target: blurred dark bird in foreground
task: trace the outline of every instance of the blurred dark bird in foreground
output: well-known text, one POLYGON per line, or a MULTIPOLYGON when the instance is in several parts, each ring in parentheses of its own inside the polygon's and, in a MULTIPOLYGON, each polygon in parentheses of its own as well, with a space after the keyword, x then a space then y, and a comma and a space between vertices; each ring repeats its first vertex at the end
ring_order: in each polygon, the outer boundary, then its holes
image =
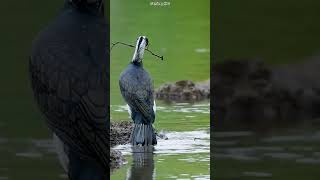
POLYGON ((58 16, 36 37, 33 43, 32 53, 29 66, 31 83, 36 102, 37 102, 41 111, 45 116, 49 127, 53 132, 55 141, 58 146, 58 153, 61 161, 71 180, 99 180, 106 179, 109 175, 109 122, 108 118, 109 112, 108 106, 109 100, 108 93, 109 85, 108 81, 109 71, 109 55, 106 53, 109 48, 109 29, 104 16, 104 4, 103 0, 65 0, 65 6, 58 16))
POLYGON ((153 90, 153 85, 152 80, 148 72, 144 70, 142 61, 145 49, 148 45, 148 39, 144 36, 140 36, 137 40, 136 46, 132 60, 132 61, 125 70, 121 73, 119 82, 120 88, 121 93, 124 99, 128 104, 128 110, 131 117, 135 125, 132 132, 131 137, 131 141, 132 145, 140 145, 144 146, 153 145, 157 144, 156 136, 152 125, 155 120, 155 113, 156 107, 154 99, 153 90))

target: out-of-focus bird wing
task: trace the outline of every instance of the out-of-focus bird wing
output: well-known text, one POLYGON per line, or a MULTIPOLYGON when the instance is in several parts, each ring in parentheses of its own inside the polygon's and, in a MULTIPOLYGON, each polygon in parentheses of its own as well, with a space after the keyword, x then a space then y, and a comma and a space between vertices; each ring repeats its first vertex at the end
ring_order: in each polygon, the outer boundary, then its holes
POLYGON ((56 59, 55 53, 47 56, 41 56, 36 53, 30 60, 30 66, 31 83, 35 98, 42 112, 45 114, 47 122, 51 130, 68 146, 70 150, 74 151, 82 155, 83 157, 92 158, 100 162, 103 167, 107 169, 109 162, 109 141, 108 116, 109 114, 107 90, 107 72, 102 68, 91 62, 86 58, 79 55, 78 59, 68 59, 68 63, 62 63, 63 61, 56 59))
POLYGON ((66 6, 64 10, 41 32, 37 36, 33 42, 32 53, 29 67, 31 83, 35 99, 40 109, 45 116, 49 127, 58 137, 62 141, 69 151, 76 152, 68 155, 75 155, 80 158, 92 160, 97 163, 109 173, 109 93, 109 60, 108 56, 109 42, 109 30, 107 22, 104 16, 99 16, 83 13, 73 10, 66 6))

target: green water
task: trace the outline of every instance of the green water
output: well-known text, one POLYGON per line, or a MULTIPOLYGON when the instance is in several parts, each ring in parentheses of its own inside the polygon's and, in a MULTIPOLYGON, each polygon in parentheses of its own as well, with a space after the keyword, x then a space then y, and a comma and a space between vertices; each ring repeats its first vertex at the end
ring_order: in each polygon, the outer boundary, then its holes
POLYGON ((225 60, 225 58, 234 58, 238 59, 245 58, 260 58, 272 64, 280 64, 291 63, 304 60, 306 56, 318 55, 320 48, 319 46, 320 36, 317 35, 320 30, 319 23, 314 23, 319 19, 320 15, 319 9, 320 1, 308 0, 303 1, 297 0, 285 0, 281 1, 273 0, 256 1, 252 0, 233 1, 215 0, 213 3, 213 16, 212 21, 214 24, 212 32, 213 40, 213 47, 215 55, 215 62, 225 60))
POLYGON ((215 159, 214 173, 217 179, 237 179, 241 180, 250 179, 289 179, 294 180, 305 179, 312 180, 319 179, 319 172, 318 170, 320 162, 320 147, 319 143, 320 135, 320 131, 308 129, 301 128, 296 130, 285 130, 271 133, 266 136, 253 132, 218 132, 214 133, 215 141, 215 147, 213 151, 215 159), (232 137, 229 133, 233 133, 232 137))
MULTIPOLYGON (((159 180, 172 179, 197 179, 195 178, 202 179, 210 179, 209 170, 209 161, 203 161, 203 159, 208 158, 208 154, 194 154, 189 156, 185 155, 175 155, 167 156, 157 155, 153 158, 156 164, 154 170, 154 175, 155 179, 159 180), (196 161, 190 162, 185 157, 197 159, 196 161)), ((119 170, 115 174, 111 176, 111 179, 118 180, 125 180, 128 176, 128 172, 130 172, 130 168, 132 163, 132 159, 130 156, 126 156, 128 159, 128 164, 123 167, 119 170)))
MULTIPOLYGON (((158 106, 156 122, 154 123, 155 127, 158 131, 165 131, 169 139, 167 140, 162 140, 158 138, 158 144, 156 147, 156 152, 154 156, 154 170, 155 172, 153 177, 156 179, 181 179, 185 178, 196 179, 210 179, 210 175, 209 170, 210 166, 209 145, 209 102, 202 102, 195 104, 178 104, 166 105, 159 102, 158 106), (199 139, 206 142, 191 146, 190 144, 199 141, 199 139), (172 132, 179 134, 182 134, 177 137, 168 136, 172 132), (201 133, 194 133, 194 135, 187 135, 182 133, 187 133, 192 132, 203 132, 201 133), (206 133, 206 138, 203 138, 203 133, 206 133), (201 151, 204 147, 207 151, 201 151)), ((150 172, 150 164, 145 165, 142 167, 138 165, 141 163, 133 163, 131 155, 126 155, 129 148, 121 148, 124 152, 128 164, 113 173, 111 179, 124 179, 142 174, 142 172, 150 172), (138 166, 138 172, 134 170, 134 174, 128 175, 129 172, 133 172, 131 166, 138 166)), ((116 114, 121 112, 126 116, 122 119, 128 119, 128 115, 125 109, 125 106, 118 107, 114 107, 116 114)))
MULTIPOLYGON (((139 35, 146 35, 149 39, 150 44, 149 49, 153 50, 155 53, 163 55, 165 59, 163 62, 146 52, 144 59, 144 66, 150 73, 153 79, 156 89, 160 85, 166 82, 188 79, 196 81, 201 81, 209 79, 210 73, 210 69, 209 65, 210 59, 210 28, 209 0, 204 0, 200 2, 195 2, 191 0, 182 0, 172 1, 170 6, 166 7, 156 7, 150 6, 150 1, 146 0, 137 1, 121 0, 113 0, 111 3, 111 41, 114 42, 118 41, 135 44, 136 40, 139 35), (199 53, 199 49, 205 49, 205 52, 199 53)), ((121 72, 130 63, 134 49, 124 46, 119 45, 114 48, 111 53, 111 104, 116 105, 124 103, 119 92, 118 79, 121 72)))

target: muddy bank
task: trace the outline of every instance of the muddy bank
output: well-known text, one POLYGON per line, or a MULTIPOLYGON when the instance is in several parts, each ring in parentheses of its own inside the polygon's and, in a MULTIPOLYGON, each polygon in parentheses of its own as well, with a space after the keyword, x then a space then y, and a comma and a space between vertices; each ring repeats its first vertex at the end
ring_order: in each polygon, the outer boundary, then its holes
POLYGON ((122 165, 125 160, 124 157, 119 150, 116 150, 112 149, 114 146, 122 144, 128 144, 129 142, 130 135, 133 127, 133 123, 127 121, 123 121, 114 123, 116 122, 111 123, 110 132, 110 143, 111 147, 110 158, 110 167, 111 171, 112 171, 117 168, 118 168, 122 165))
POLYGON ((210 98, 210 80, 205 81, 196 83, 189 80, 182 80, 172 83, 168 83, 164 84, 157 89, 155 93, 157 99, 163 100, 171 102, 171 101, 180 102, 191 102, 204 100, 210 98))
POLYGON ((320 77, 320 57, 316 57, 299 64, 268 66, 263 61, 255 60, 227 60, 222 63, 215 64, 213 68, 214 73, 213 82, 213 95, 214 103, 212 107, 215 112, 215 122, 216 128, 232 127, 236 129, 241 127, 248 128, 265 128, 281 125, 286 126, 295 124, 307 120, 320 118, 320 109, 318 108, 320 104, 320 82, 317 77, 320 77))
MULTIPOLYGON (((134 124, 130 121, 121 121, 119 122, 113 122, 111 123, 110 140, 111 147, 113 147, 117 145, 122 145, 129 144, 130 142, 130 137, 134 124)), ((168 138, 165 133, 166 132, 158 132, 155 128, 155 133, 158 139, 162 139, 167 140, 168 138)))
POLYGON ((111 172, 116 169, 120 168, 121 166, 125 161, 124 157, 119 150, 110 149, 110 168, 111 172))
MULTIPOLYGON (((110 168, 112 172, 115 169, 120 167, 125 161, 125 159, 122 153, 118 150, 113 149, 114 146, 119 145, 125 145, 130 143, 130 136, 134 125, 132 122, 128 121, 122 121, 118 122, 113 122, 111 123, 110 132, 110 143, 111 147, 110 158, 110 168)), ((159 139, 169 140, 168 139, 168 138, 164 132, 157 132, 155 129, 158 140, 159 139)))
POLYGON ((110 137, 110 141, 111 147, 115 146, 116 145, 124 144, 128 144, 132 129, 133 129, 133 123, 128 121, 123 121, 119 122, 112 122, 111 124, 110 137))

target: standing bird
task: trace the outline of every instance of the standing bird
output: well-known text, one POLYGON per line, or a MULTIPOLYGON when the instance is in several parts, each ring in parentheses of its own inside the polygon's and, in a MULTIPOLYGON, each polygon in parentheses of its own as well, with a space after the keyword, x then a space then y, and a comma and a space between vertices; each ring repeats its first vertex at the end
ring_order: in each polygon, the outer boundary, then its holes
POLYGON ((104 4, 103 0, 65 0, 65 6, 60 13, 34 40, 29 65, 31 84, 34 96, 41 112, 45 115, 46 121, 49 127, 53 131, 55 141, 58 146, 58 153, 63 165, 68 173, 69 179, 74 180, 98 180, 107 179, 110 173, 109 166, 109 95, 108 96, 109 84, 108 80, 109 74, 109 56, 107 52, 109 48, 109 28, 104 15, 104 4))
POLYGON ((132 145, 140 145, 144 146, 153 145, 157 144, 156 136, 152 125, 155 120, 155 103, 153 93, 153 85, 152 80, 149 74, 143 67, 142 61, 145 49, 148 45, 148 39, 144 36, 140 36, 137 41, 133 57, 131 62, 125 70, 121 73, 119 81, 120 89, 122 95, 124 99, 128 105, 128 110, 131 117, 134 123, 134 127, 133 131, 131 135, 131 141, 132 145))

